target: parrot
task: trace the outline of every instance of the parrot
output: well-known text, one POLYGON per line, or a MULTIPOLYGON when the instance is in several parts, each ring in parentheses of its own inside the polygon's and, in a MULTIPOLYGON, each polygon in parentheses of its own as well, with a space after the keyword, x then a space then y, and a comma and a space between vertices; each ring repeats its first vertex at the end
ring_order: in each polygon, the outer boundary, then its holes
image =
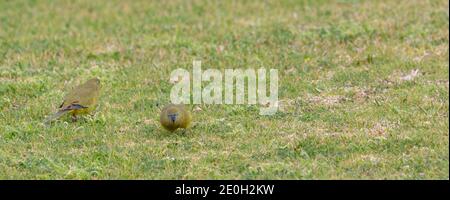
POLYGON ((67 113, 71 114, 72 121, 77 121, 77 116, 79 115, 88 114, 94 110, 96 106, 100 93, 100 89, 101 87, 99 78, 92 78, 85 82, 84 84, 77 86, 65 96, 63 101, 60 105, 56 113, 46 118, 45 122, 46 124, 54 120, 59 118, 67 113))
POLYGON ((171 132, 173 132, 179 128, 187 129, 192 121, 192 117, 190 112, 181 104, 167 104, 162 110, 160 116, 160 122, 163 127, 167 130, 171 132))

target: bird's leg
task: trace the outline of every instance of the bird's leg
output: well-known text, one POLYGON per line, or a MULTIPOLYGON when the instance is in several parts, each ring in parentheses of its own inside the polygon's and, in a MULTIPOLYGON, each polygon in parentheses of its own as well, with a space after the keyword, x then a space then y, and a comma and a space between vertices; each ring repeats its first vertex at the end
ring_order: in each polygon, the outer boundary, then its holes
POLYGON ((72 118, 72 122, 76 122, 78 119, 76 115, 74 114, 70 117, 72 118))

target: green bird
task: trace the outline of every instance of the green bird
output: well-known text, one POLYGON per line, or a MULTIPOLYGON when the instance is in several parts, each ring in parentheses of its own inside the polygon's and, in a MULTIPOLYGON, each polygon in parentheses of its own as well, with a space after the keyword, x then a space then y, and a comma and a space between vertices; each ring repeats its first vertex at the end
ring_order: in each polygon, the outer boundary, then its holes
POLYGON ((173 104, 169 104, 164 107, 161 112, 160 117, 160 122, 163 127, 167 130, 171 132, 175 131, 179 128, 183 128, 184 129, 188 128, 192 120, 192 117, 190 113, 184 106, 185 105, 177 104, 179 105, 173 104))
POLYGON ((93 78, 81 85, 77 86, 65 96, 63 101, 61 105, 59 106, 59 110, 54 114, 48 117, 45 121, 46 124, 54 120, 59 118, 67 113, 71 114, 73 121, 76 121, 78 115, 88 114, 94 110, 96 106, 100 93, 100 89, 101 87, 99 78, 93 78))

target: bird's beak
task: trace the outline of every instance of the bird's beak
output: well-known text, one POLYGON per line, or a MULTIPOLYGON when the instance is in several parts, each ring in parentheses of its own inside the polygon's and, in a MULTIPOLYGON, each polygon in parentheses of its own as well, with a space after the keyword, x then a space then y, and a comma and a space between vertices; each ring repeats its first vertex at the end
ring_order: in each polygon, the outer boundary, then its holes
POLYGON ((173 123, 175 123, 177 116, 175 115, 168 115, 170 119, 172 122, 173 123))

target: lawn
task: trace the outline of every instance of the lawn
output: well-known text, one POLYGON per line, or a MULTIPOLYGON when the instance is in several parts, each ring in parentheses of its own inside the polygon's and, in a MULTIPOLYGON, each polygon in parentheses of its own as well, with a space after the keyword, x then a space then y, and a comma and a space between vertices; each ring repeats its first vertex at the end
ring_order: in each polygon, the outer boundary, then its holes
POLYGON ((449 179, 449 4, 446 0, 380 1, 339 0, 333 1, 195 1, 90 1, 0 0, 0 179, 449 179), (173 85, 169 80, 171 71, 178 68, 192 69, 193 60, 202 60, 202 69, 254 68, 279 69, 279 108, 276 114, 268 116, 259 115, 259 105, 192 105, 193 125, 186 133, 165 131, 159 124, 159 108, 170 101, 170 92, 173 85), (96 114, 72 123, 68 116, 47 127, 42 123, 45 117, 55 112, 68 90, 92 77, 100 77, 103 86, 96 114))

